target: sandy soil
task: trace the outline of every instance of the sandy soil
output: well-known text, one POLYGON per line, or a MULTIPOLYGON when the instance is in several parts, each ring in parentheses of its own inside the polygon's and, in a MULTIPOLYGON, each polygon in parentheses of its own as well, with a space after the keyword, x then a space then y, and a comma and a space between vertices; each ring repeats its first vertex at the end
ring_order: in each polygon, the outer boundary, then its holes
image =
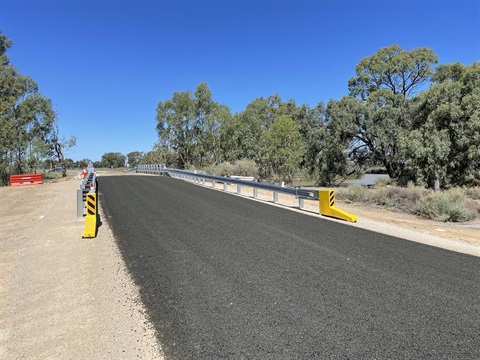
POLYGON ((111 232, 104 220, 95 239, 82 239, 85 218, 76 218, 76 193, 81 181, 68 179, 32 186, 0 188, 0 281, 0 359, 162 359, 161 351, 146 317, 136 289, 126 270, 111 232))
MULTIPOLYGON (((76 191, 80 185, 80 180, 69 178, 34 186, 0 188, 0 336, 0 359, 162 359, 163 355, 139 298, 138 292, 125 267, 108 224, 104 221, 95 239, 82 239, 85 218, 76 218, 76 191)), ((360 217, 358 222, 350 225, 477 256, 480 256, 480 221, 461 224, 449 224, 424 220, 405 214, 389 212, 383 209, 342 203, 337 201, 337 206, 360 217)), ((305 210, 299 210, 295 197, 279 195, 279 204, 273 204, 272 193, 260 190, 258 200, 318 217, 318 202, 305 201, 305 210)), ((228 191, 238 196, 252 197, 252 189, 242 188, 242 195, 237 195, 237 186, 229 186, 228 191)), ((103 173, 99 172, 99 176, 119 174, 114 172, 103 173)), ((221 191, 223 184, 217 184, 217 190, 221 191)), ((211 188, 211 182, 204 185, 211 188)), ((101 207, 98 212, 103 216, 101 207)))

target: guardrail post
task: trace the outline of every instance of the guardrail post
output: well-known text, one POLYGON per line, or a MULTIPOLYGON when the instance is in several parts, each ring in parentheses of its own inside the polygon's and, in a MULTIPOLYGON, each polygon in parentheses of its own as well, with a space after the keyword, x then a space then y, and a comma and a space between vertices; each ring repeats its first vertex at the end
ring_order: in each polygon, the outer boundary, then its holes
POLYGON ((77 217, 83 217, 84 204, 83 199, 83 190, 81 189, 77 189, 77 217))
POLYGON ((304 199, 302 198, 297 199, 299 200, 299 207, 300 209, 304 209, 304 199))
POLYGON ((258 190, 259 189, 255 188, 253 190, 253 197, 256 199, 258 199, 258 190))
POLYGON ((224 182, 223 185, 223 190, 226 191, 227 191, 228 185, 228 183, 224 182))
POLYGON ((212 180, 212 188, 215 188, 216 184, 215 180, 212 180))
POLYGON ((241 185, 237 185, 237 194, 241 194, 241 185))
POLYGON ((273 201, 274 203, 278 203, 278 192, 273 192, 273 201))

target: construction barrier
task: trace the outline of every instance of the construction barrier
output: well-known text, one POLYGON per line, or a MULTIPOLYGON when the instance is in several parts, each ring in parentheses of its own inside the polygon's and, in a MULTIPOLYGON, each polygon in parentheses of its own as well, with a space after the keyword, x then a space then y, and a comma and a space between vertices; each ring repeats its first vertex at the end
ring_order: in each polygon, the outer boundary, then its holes
POLYGON ((327 216, 332 217, 351 222, 357 222, 358 217, 335 207, 335 195, 334 190, 319 190, 319 204, 320 214, 327 216))
POLYGON ((96 193, 88 193, 86 196, 86 221, 85 226, 84 233, 82 238, 92 238, 96 237, 97 231, 97 197, 96 193))
POLYGON ((10 185, 13 186, 20 186, 27 185, 42 184, 43 182, 42 174, 25 174, 21 175, 11 175, 10 178, 10 185))

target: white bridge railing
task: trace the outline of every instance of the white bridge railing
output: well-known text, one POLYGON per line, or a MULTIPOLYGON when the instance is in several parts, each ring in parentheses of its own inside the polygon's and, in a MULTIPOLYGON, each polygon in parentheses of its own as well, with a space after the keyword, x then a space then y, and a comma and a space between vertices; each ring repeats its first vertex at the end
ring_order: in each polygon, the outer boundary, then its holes
POLYGON ((267 190, 273 192, 273 202, 278 203, 278 193, 294 196, 298 199, 300 208, 304 209, 304 200, 318 200, 318 191, 299 188, 300 187, 287 187, 279 185, 254 181, 254 177, 246 177, 238 176, 226 177, 207 174, 171 168, 167 168, 162 164, 149 164, 147 165, 139 165, 137 168, 137 173, 157 175, 165 175, 204 185, 207 180, 211 182, 214 189, 217 183, 223 184, 223 191, 227 190, 228 185, 237 185, 237 193, 241 194, 243 186, 253 188, 253 194, 254 198, 258 198, 258 189, 267 190))

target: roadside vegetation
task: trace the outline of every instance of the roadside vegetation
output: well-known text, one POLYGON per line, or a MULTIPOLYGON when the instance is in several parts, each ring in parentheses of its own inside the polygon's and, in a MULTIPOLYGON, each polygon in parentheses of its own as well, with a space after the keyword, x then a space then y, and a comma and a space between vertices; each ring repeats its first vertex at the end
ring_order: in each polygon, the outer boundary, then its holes
MULTIPOLYGON (((358 178, 370 168, 388 174, 392 185, 367 189, 354 187, 340 190, 339 195, 350 201, 371 203, 442 221, 465 221, 478 216, 480 176, 480 62, 468 65, 457 63, 441 64, 433 50, 425 47, 406 50, 397 45, 391 45, 361 59, 352 71, 355 75, 345 84, 347 92, 341 99, 331 99, 326 103, 319 101, 317 105, 297 104, 294 99, 283 100, 278 94, 253 99, 242 111, 232 113, 228 106, 215 101, 207 83, 199 83, 195 90, 174 92, 171 98, 158 101, 155 121, 158 141, 149 152, 134 151, 125 155, 119 152, 108 152, 98 161, 93 161, 94 167, 115 169, 146 164, 162 163, 174 168, 199 170, 220 175, 254 176, 258 180, 279 183, 338 187, 347 179, 358 178)), ((67 168, 81 168, 89 163, 89 159, 74 161, 63 157, 64 150, 75 145, 75 138, 61 138, 52 101, 41 94, 36 83, 30 77, 20 74, 5 55, 13 42, 0 32, 0 185, 6 185, 10 174, 44 171, 61 164, 65 177, 67 168)))
POLYGON ((360 204, 369 204, 386 208, 391 211, 399 211, 413 214, 428 219, 446 222, 463 222, 473 220, 478 218, 480 214, 480 188, 462 188, 458 187, 442 191, 435 191, 421 187, 410 186, 406 187, 380 185, 372 188, 368 188, 361 186, 354 186, 336 189, 336 195, 339 200, 360 204))
POLYGON ((66 170, 64 154, 65 150, 75 145, 77 139, 73 136, 68 139, 60 136, 56 114, 52 105, 52 101, 41 94, 37 83, 28 76, 22 75, 10 61, 5 52, 12 46, 12 41, 0 32, 0 178, 0 186, 8 185, 10 174, 22 174, 27 172, 36 173, 42 168, 49 169, 56 165, 61 165, 63 169, 62 176, 66 177, 66 170))

